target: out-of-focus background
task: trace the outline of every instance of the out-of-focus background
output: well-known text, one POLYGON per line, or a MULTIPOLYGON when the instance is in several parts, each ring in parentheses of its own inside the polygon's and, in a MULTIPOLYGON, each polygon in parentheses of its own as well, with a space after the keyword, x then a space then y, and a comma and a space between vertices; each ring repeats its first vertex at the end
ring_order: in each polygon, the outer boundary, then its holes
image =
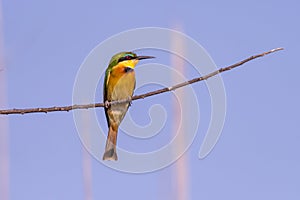
MULTIPOLYGON (((1 0, 0 5, 0 93, 1 108, 18 108, 68 105, 72 104, 72 92, 76 73, 84 59, 95 46, 109 37, 122 31, 134 28, 153 26, 178 29, 193 38, 205 48, 219 68, 228 65, 254 54, 277 47, 284 47, 285 50, 251 62, 240 68, 221 75, 225 84, 227 100, 227 114, 224 128, 220 139, 212 152, 203 160, 198 159, 199 148, 203 140, 210 118, 210 97, 204 82, 193 86, 201 98, 201 124, 196 137, 191 147, 179 161, 164 169, 150 173, 137 175, 119 172, 104 166, 87 153, 81 143, 76 131, 72 113, 58 113, 0 116, 0 200, 65 199, 150 199, 296 199, 300 199, 300 145, 299 116, 300 110, 299 77, 300 71, 299 64, 299 2, 294 0, 280 1, 201 1, 97 1, 15 1, 1 0)), ((146 109, 134 109, 131 115, 142 116, 138 123, 145 123, 149 121, 146 109)), ((167 123, 165 130, 172 130, 172 123, 167 123)), ((122 132, 118 143, 125 148, 126 144, 122 143, 122 132)), ((103 110, 99 109, 99 118, 104 118, 103 110)), ((142 107, 142 102, 135 102, 132 107, 137 106, 142 107)), ((102 91, 99 91, 99 103, 102 99, 102 91)), ((156 101, 154 96, 148 103, 156 101)), ((107 66, 98 66, 102 70, 107 66)), ((165 101, 162 95, 159 100, 165 101)))

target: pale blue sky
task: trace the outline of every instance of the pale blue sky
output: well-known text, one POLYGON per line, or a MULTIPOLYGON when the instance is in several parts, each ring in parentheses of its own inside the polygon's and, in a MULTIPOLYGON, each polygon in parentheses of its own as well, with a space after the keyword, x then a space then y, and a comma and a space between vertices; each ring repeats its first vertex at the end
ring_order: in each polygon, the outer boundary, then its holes
MULTIPOLYGON (((194 85, 201 98, 201 117, 204 125, 200 127, 194 143, 185 155, 188 161, 189 187, 188 191, 190 199, 274 199, 284 199, 295 200, 300 198, 300 147, 299 114, 300 110, 299 77, 299 15, 300 3, 294 0, 280 1, 191 1, 117 1, 113 3, 108 1, 22 1, 16 2, 3 0, 4 52, 8 102, 10 108, 63 105, 71 105, 74 80, 80 65, 91 50, 102 41, 119 32, 134 28, 150 26, 170 28, 179 23, 187 34, 201 44, 208 52, 219 68, 228 65, 254 54, 277 47, 285 47, 284 51, 253 61, 238 69, 222 74, 227 96, 227 115, 221 138, 209 156, 203 160, 198 160, 198 152, 209 122, 210 98, 204 83, 194 85)), ((33 114, 21 116, 9 116, 10 186, 10 195, 12 200, 43 199, 47 200, 84 199, 82 164, 83 147, 76 132, 72 113, 33 114)), ((175 164, 156 172, 138 175, 117 172, 92 159, 92 190, 94 199, 176 199, 176 178, 174 174, 175 164)), ((147 110, 132 110, 136 115, 147 116, 147 110)), ((164 96, 147 100, 147 104, 164 100, 164 96)), ((122 142, 122 133, 120 133, 120 145, 125 148, 126 144, 122 142)), ((99 118, 104 117, 103 110, 99 109, 99 118)), ((144 124, 149 118, 140 119, 144 124)), ((99 102, 103 99, 99 91, 99 102)), ((133 107, 142 105, 134 102, 133 107)))

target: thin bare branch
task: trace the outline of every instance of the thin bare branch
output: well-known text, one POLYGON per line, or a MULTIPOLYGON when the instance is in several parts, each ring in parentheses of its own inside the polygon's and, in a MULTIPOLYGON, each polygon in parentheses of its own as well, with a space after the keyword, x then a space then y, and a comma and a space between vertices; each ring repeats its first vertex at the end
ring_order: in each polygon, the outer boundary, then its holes
MULTIPOLYGON (((182 87, 198 82, 209 79, 210 78, 216 75, 243 65, 245 63, 255 59, 278 51, 283 50, 283 48, 277 48, 255 55, 251 56, 241 61, 234 64, 217 70, 201 77, 198 77, 185 82, 180 83, 170 87, 166 87, 158 90, 153 91, 139 95, 136 95, 129 99, 119 101, 115 101, 109 102, 109 105, 122 103, 126 103, 132 101, 145 98, 159 94, 175 90, 182 87)), ((45 113, 59 111, 69 111, 77 109, 86 109, 100 107, 104 107, 106 103, 94 103, 96 104, 75 105, 58 107, 58 106, 53 107, 37 108, 15 109, 0 110, 0 114, 3 115, 16 114, 39 113, 45 113)))

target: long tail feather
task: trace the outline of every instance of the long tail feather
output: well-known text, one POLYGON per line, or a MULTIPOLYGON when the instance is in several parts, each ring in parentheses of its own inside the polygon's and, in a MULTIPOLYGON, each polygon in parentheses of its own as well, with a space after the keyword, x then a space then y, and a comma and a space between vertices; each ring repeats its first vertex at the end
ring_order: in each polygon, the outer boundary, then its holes
POLYGON ((106 143, 105 152, 103 156, 103 160, 114 160, 114 161, 118 160, 116 149, 116 145, 117 135, 118 129, 116 128, 115 130, 110 126, 108 134, 106 143))

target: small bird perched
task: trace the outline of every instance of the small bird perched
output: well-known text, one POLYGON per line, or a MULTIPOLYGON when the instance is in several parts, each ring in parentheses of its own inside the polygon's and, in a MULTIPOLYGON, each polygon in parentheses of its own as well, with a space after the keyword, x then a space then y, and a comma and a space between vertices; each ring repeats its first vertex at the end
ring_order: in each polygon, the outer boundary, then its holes
POLYGON ((134 69, 139 60, 146 59, 155 58, 151 56, 138 56, 132 52, 120 52, 112 57, 110 61, 109 65, 106 70, 104 82, 104 93, 105 113, 109 130, 106 143, 105 152, 103 156, 103 160, 117 160, 116 144, 117 138, 118 128, 126 113, 130 104, 129 102, 109 105, 109 102, 113 101, 130 99, 132 97, 135 87, 136 82, 134 69))

